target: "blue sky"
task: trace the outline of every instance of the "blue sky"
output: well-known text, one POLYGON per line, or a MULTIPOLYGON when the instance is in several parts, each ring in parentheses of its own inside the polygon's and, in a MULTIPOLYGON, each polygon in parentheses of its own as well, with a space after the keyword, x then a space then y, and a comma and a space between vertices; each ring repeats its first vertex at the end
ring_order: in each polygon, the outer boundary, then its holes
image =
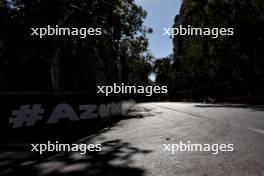
POLYGON ((150 35, 148 35, 150 45, 149 48, 154 57, 158 58, 165 57, 172 53, 173 46, 172 44, 172 40, 168 37, 170 36, 163 36, 163 29, 164 27, 168 28, 173 26, 175 15, 178 14, 180 9, 181 0, 135 0, 135 2, 143 7, 148 13, 148 15, 145 21, 145 26, 150 27, 152 28, 154 32, 150 35))

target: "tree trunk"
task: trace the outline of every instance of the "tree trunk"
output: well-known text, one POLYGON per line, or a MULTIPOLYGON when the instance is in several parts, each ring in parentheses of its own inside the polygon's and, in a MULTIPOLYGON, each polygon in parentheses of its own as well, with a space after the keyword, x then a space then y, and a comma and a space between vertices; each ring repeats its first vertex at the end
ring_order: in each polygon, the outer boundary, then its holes
POLYGON ((51 79, 51 83, 53 91, 58 92, 61 88, 61 78, 60 61, 60 54, 61 48, 58 48, 56 51, 54 56, 51 61, 50 69, 51 79))

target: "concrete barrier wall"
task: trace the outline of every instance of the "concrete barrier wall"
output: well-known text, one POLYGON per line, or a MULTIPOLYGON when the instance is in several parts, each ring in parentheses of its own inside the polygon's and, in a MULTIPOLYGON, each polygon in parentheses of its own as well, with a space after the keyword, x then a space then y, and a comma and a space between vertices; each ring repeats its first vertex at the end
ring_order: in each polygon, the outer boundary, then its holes
POLYGON ((135 103, 135 101, 116 97, 99 97, 83 94, 30 94, 4 94, 0 96, 0 122, 1 136, 6 136, 7 132, 11 136, 18 136, 25 132, 30 135, 31 134, 37 135, 38 134, 45 135, 45 133, 60 131, 60 132, 72 130, 79 130, 83 129, 88 130, 103 123, 112 123, 121 119, 135 103))

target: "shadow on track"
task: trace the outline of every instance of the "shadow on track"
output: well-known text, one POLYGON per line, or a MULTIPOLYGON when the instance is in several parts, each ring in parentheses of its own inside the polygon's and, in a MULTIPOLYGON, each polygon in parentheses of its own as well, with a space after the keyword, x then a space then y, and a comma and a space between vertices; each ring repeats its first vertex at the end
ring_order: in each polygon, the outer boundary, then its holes
POLYGON ((33 158, 29 161, 23 162, 20 167, 15 169, 10 175, 20 176, 21 175, 36 176, 34 175, 58 176, 62 175, 69 176, 76 176, 74 175, 83 176, 89 175, 94 176, 113 176, 111 175, 119 176, 123 175, 130 176, 135 176, 133 175, 142 176, 145 174, 143 169, 130 166, 132 163, 133 165, 132 157, 137 154, 141 154, 146 155, 152 151, 143 150, 133 147, 128 143, 124 142, 120 140, 114 140, 112 141, 107 141, 103 143, 104 149, 102 152, 91 152, 86 155, 81 155, 78 153, 61 153, 47 159, 34 160, 33 158))
MULTIPOLYGON (((88 175, 95 176, 110 176, 114 175, 119 176, 123 175, 130 176, 135 175, 140 176, 144 175, 144 168, 133 167, 133 159, 134 155, 146 155, 152 151, 146 150, 135 147, 128 143, 118 139, 109 141, 101 138, 101 134, 106 133, 113 127, 120 125, 117 120, 115 123, 101 125, 90 130, 84 127, 77 129, 75 126, 76 131, 72 131, 73 129, 69 128, 67 133, 64 128, 65 133, 60 132, 52 137, 51 133, 46 136, 43 136, 41 139, 37 137, 33 138, 18 139, 12 143, 0 145, 0 175, 7 176, 50 176, 57 176, 64 175, 69 176, 73 175, 84 176, 88 175), (102 152, 89 152, 85 155, 81 155, 80 153, 70 152, 64 152, 60 153, 52 152, 47 152, 41 155, 36 152, 30 152, 31 148, 30 143, 47 143, 47 139, 52 141, 57 140, 61 143, 83 143, 87 144, 92 143, 94 138, 104 141, 102 144, 102 152)), ((133 108, 129 114, 119 119, 141 118, 151 115, 153 109, 141 109, 133 108)))

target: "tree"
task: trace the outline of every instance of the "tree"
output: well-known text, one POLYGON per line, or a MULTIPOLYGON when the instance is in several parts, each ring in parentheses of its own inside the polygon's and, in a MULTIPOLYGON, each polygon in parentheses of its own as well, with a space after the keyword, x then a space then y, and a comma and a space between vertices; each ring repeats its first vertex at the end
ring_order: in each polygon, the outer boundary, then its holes
POLYGON ((171 80, 171 68, 173 56, 171 55, 168 57, 162 58, 155 61, 153 66, 154 72, 156 75, 156 81, 155 81, 157 85, 162 86, 170 86, 171 80))
MULTIPOLYGON (((5 0, 0 3, 1 13, 1 22, 0 37, 2 49, 0 68, 2 66, 2 62, 6 61, 5 70, 1 70, 0 76, 5 82, 5 88, 0 84, 1 90, 24 90, 28 91, 33 90, 51 90, 55 91, 66 90, 80 90, 87 91, 91 93, 95 92, 96 85, 101 84, 109 84, 115 82, 121 82, 128 77, 129 72, 124 71, 128 68, 135 70, 132 60, 140 60, 147 65, 147 56, 143 56, 147 49, 136 50, 132 43, 136 45, 142 45, 138 41, 146 41, 145 35, 146 29, 143 25, 143 20, 146 16, 146 12, 132 0, 92 0, 94 1, 80 0, 76 1, 70 0, 50 0, 32 1, 22 0, 18 1, 14 0, 5 0), (88 37, 81 39, 77 36, 48 36, 42 39, 30 36, 32 27, 45 27, 48 25, 59 25, 59 27, 75 27, 79 28, 86 27, 102 28, 102 35, 98 37, 88 37), (134 53, 127 55, 132 49, 134 53), (124 43, 131 43, 127 45, 124 43)), ((142 73, 141 77, 147 77, 147 72, 142 73)))
POLYGON ((189 96, 203 96, 214 95, 218 96, 235 95, 245 95, 252 94, 256 95, 263 94, 264 86, 263 82, 264 77, 263 66, 263 52, 259 49, 263 47, 263 42, 264 38, 261 31, 264 31, 264 3, 256 0, 250 1, 243 0, 225 1, 218 0, 202 1, 185 0, 183 2, 180 14, 175 19, 175 27, 181 25, 185 26, 189 25, 193 27, 206 27, 213 28, 217 27, 234 28, 234 36, 220 36, 216 39, 206 36, 181 36, 174 38, 174 63, 172 67, 172 86, 173 92, 188 90, 197 90, 195 91, 189 91, 189 96))

